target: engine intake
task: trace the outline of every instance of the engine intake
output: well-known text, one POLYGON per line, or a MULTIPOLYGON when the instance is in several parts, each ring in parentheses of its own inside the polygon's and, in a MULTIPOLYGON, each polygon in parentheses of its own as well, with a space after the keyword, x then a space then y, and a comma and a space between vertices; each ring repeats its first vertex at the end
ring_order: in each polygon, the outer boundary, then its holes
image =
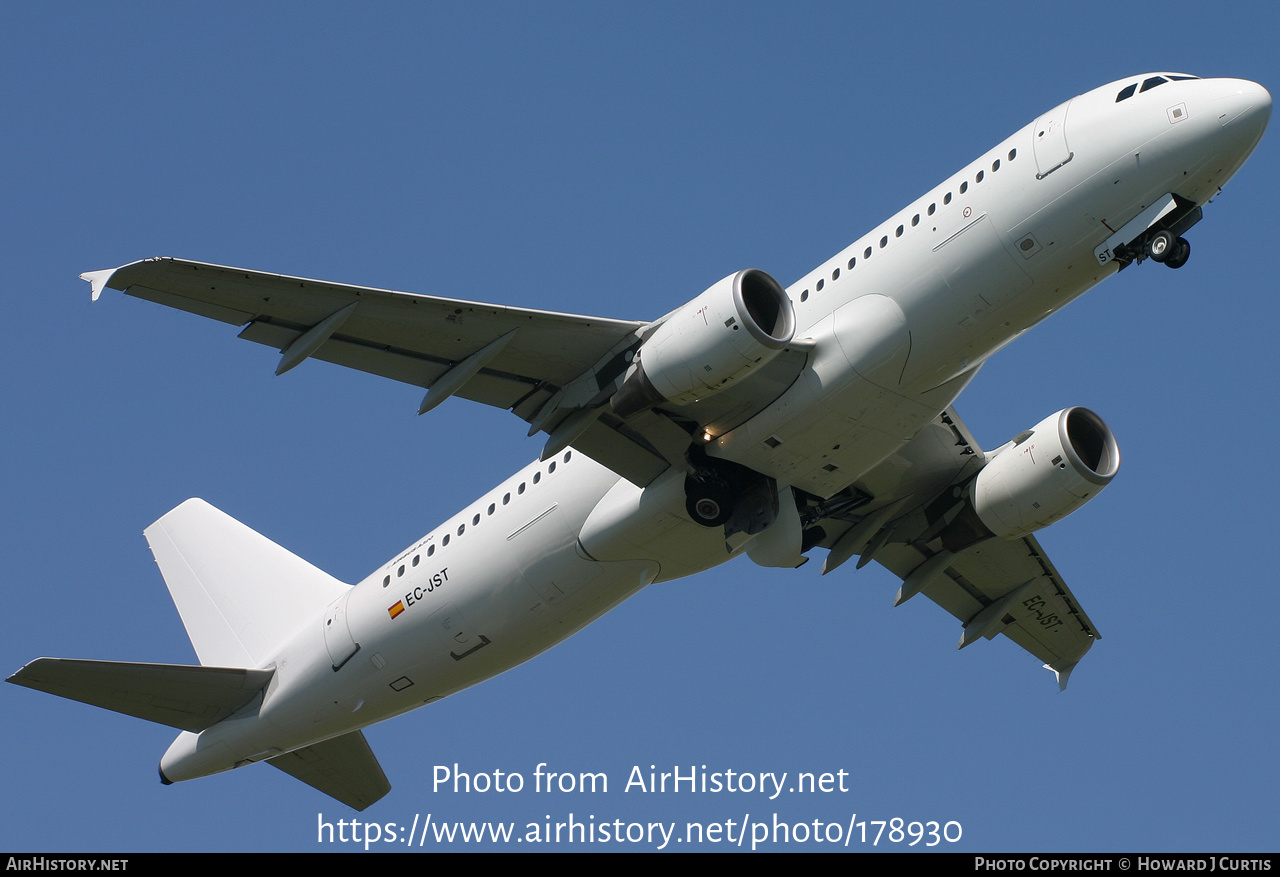
POLYGON ((1020 538, 1065 517, 1096 495, 1112 480, 1118 470, 1120 459, 1118 445, 1112 432, 1097 414, 1082 407, 1072 407, 1053 414, 997 452, 970 485, 970 499, 979 519, 993 534, 1006 539, 1020 538))
POLYGON ((679 405, 712 395, 771 361, 791 341, 796 326, 792 302, 780 284, 768 274, 757 269, 745 269, 723 279, 664 318, 638 350, 630 370, 611 402, 614 413, 624 418, 661 402, 679 405))

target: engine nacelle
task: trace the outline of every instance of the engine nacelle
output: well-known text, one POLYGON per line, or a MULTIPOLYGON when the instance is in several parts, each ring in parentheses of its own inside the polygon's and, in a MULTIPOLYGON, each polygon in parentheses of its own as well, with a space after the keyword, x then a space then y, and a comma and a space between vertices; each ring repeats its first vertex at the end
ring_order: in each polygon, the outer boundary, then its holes
POLYGON ((1098 493, 1110 482, 1118 470, 1120 455, 1115 437, 1099 416, 1083 407, 1072 407, 1051 415, 996 454, 980 472, 970 486, 970 499, 979 518, 995 535, 1008 539, 1020 538, 1065 517, 1098 493))
POLYGON ((711 395, 768 363, 791 341, 795 328, 795 316, 791 301, 780 284, 768 274, 757 269, 745 269, 723 279, 669 315, 641 345, 625 381, 610 401, 615 413, 624 418, 657 403, 684 404, 711 395))

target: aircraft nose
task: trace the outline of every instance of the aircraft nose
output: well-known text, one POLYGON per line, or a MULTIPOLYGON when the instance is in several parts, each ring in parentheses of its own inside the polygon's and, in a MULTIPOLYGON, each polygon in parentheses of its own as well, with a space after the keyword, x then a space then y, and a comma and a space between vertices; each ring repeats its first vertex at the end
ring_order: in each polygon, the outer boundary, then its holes
POLYGON ((1221 126, 1243 134, 1250 135, 1252 139, 1260 138, 1268 124, 1271 113, 1272 99, 1268 91, 1257 83, 1246 80, 1222 80, 1222 92, 1212 101, 1212 108, 1221 126))

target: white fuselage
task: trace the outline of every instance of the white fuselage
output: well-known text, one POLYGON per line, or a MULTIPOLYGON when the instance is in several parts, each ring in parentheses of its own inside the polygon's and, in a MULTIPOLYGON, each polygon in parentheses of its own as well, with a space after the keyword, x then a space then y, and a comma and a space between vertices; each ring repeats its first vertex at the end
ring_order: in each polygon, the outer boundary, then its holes
MULTIPOLYGON (((1271 101, 1264 89, 1248 81, 1188 79, 1168 82, 1117 102, 1128 80, 1096 89, 1046 113, 796 282, 787 290, 796 310, 798 338, 812 344, 806 369, 789 389, 752 419, 721 434, 713 429, 707 451, 819 496, 829 496, 855 481, 907 442, 954 400, 988 356, 1119 268, 1096 257, 1094 249, 1164 195, 1204 205, 1241 165, 1263 133, 1271 101)), ((559 642, 649 583, 689 575, 730 560, 722 531, 694 524, 684 512, 684 472, 673 467, 643 490, 571 448, 519 472, 361 581, 263 664, 277 671, 261 700, 200 734, 183 733, 160 763, 168 780, 188 779, 281 754, 403 713, 507 670, 559 642)))

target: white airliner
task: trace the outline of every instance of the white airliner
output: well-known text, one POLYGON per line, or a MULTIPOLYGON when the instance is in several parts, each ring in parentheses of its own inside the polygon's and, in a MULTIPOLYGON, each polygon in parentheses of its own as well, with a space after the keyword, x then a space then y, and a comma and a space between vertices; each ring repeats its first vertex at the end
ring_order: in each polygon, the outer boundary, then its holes
POLYGON ((342 583, 200 500, 187 500, 145 531, 201 666, 37 659, 8 681, 182 729, 160 762, 161 781, 169 784, 264 760, 359 810, 391 789, 359 729, 447 696, 532 658, 650 583, 688 576, 745 554, 761 566, 798 567, 817 546, 826 550, 824 574, 854 557, 877 561, 903 579, 898 604, 921 592, 963 622, 960 646, 1003 633, 1054 671, 1061 687, 1099 634, 1031 533, 1069 514, 1106 486, 1119 468, 1118 444, 1100 416, 1077 406, 1050 415, 993 451, 981 451, 951 405, 990 355, 1101 280, 1148 260, 1177 268, 1190 254, 1183 235, 1256 147, 1270 118, 1271 96, 1255 82, 1156 72, 1111 83, 1054 107, 785 289, 761 269, 739 271, 652 323, 585 317, 357 287, 165 258, 85 274, 95 300, 105 287, 243 327, 241 337, 282 350, 278 375, 313 357, 426 388, 420 413, 455 395, 510 410, 547 438, 541 457, 352 586, 342 583))

